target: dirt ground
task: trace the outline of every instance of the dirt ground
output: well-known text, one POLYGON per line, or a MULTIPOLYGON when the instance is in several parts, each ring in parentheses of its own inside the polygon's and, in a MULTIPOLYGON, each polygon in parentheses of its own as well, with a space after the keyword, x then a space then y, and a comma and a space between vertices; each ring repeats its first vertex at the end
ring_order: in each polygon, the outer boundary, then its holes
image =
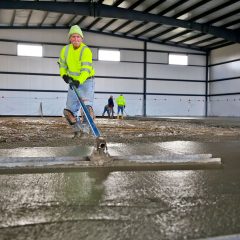
MULTIPOLYGON (((104 137, 106 138, 107 142, 118 142, 122 143, 133 142, 144 142, 149 143, 154 142, 180 140, 203 141, 212 141, 210 142, 225 140, 240 140, 240 124, 226 124, 226 121, 214 121, 186 119, 161 119, 139 118, 135 118, 123 120, 101 118, 97 118, 95 121, 97 126, 104 137)), ((0 117, 0 149, 23 147, 63 146, 76 145, 80 144, 91 145, 95 144, 93 136, 85 135, 80 138, 72 139, 73 134, 70 126, 68 125, 63 117, 45 117, 41 118, 35 117, 0 117)))

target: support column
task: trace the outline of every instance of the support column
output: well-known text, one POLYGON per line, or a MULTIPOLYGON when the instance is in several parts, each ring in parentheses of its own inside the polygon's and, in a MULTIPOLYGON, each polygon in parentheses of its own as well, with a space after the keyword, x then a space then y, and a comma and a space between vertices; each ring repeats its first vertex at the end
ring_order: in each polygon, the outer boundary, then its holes
POLYGON ((147 78, 146 80, 147 76, 147 43, 148 42, 144 41, 144 61, 143 66, 144 64, 143 69, 143 116, 146 117, 146 84, 147 78))
POLYGON ((205 85, 205 117, 208 117, 208 92, 209 76, 209 52, 207 52, 206 55, 206 71, 205 82, 206 80, 205 85))

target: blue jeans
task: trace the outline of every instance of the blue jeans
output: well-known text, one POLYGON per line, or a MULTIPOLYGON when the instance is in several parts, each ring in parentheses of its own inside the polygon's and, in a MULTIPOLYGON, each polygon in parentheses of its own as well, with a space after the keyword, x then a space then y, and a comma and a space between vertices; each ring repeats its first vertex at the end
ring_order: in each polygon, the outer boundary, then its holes
MULTIPOLYGON (((71 87, 69 85, 68 93, 67 97, 66 108, 70 110, 77 119, 77 123, 73 125, 73 129, 76 130, 80 129, 81 127, 80 128, 81 122, 80 124, 80 119, 79 114, 80 116, 80 103, 73 89, 69 88, 71 87)), ((93 107, 94 95, 94 91, 95 83, 94 78, 90 78, 83 83, 85 84, 79 85, 78 89, 77 89, 80 95, 86 106, 90 106, 93 107)))
POLYGON ((123 114, 124 106, 118 106, 118 109, 117 114, 121 113, 120 112, 120 110, 123 116, 123 114))
POLYGON ((110 117, 110 113, 108 108, 106 107, 104 107, 104 112, 103 110, 102 116, 104 116, 107 111, 108 117, 110 117))

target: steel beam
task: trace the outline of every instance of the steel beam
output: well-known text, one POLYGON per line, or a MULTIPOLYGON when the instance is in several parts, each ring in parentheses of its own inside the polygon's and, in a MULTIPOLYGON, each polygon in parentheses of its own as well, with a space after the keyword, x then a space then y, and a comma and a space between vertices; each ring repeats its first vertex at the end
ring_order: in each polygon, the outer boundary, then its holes
POLYGON ((129 20, 138 21, 158 23, 171 26, 184 28, 186 29, 198 31, 205 34, 210 34, 216 37, 222 38, 228 41, 240 43, 240 35, 238 31, 231 30, 213 26, 208 24, 202 24, 195 22, 176 19, 169 17, 164 16, 160 16, 153 14, 140 12, 138 11, 121 8, 95 3, 83 3, 73 2, 75 3, 67 2, 47 2, 13 1, 8 1, 2 0, 0 3, 0 9, 32 9, 37 10, 57 12, 69 14, 73 14, 87 16, 102 17, 118 19, 125 19, 129 20))

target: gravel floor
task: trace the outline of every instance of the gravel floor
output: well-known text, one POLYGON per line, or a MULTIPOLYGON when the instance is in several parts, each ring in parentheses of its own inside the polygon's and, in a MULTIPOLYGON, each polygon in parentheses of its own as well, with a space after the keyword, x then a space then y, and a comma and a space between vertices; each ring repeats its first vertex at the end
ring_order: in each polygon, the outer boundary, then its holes
MULTIPOLYGON (((164 119, 142 118, 135 118, 123 120, 101 118, 97 118, 95 121, 97 126, 108 142, 118 142, 122 143, 133 142, 143 142, 147 143, 165 141, 182 140, 210 142, 228 140, 240 140, 240 125, 237 121, 232 122, 225 119, 221 120, 209 119, 164 119)), ((46 117, 42 118, 34 117, 0 117, 0 148, 34 147, 52 146, 65 146, 81 144, 91 145, 94 144, 94 140, 93 136, 86 135, 76 139, 72 139, 73 134, 71 128, 62 117, 46 117)))

